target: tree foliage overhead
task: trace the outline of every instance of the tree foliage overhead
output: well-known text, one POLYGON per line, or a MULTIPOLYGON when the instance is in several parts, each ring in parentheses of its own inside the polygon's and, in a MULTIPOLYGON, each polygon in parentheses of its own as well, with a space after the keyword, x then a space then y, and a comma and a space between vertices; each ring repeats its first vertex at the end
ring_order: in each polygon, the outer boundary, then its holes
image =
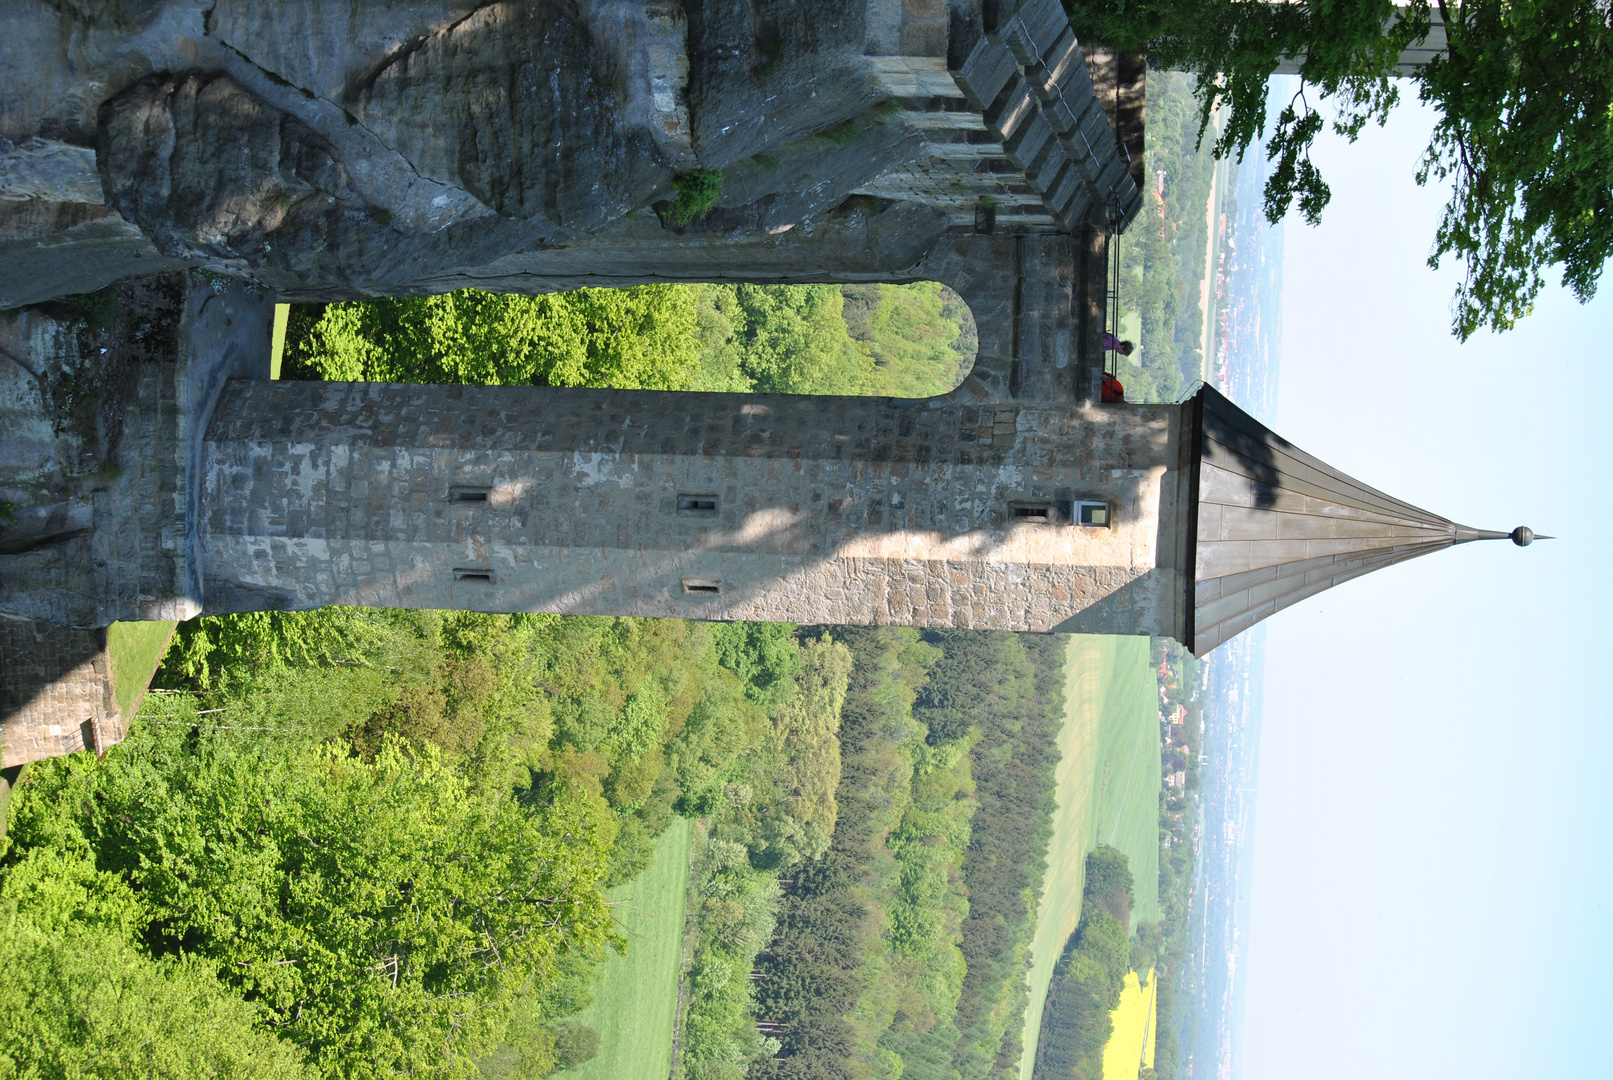
MULTIPOLYGON (((1562 266, 1563 281, 1581 301, 1590 299, 1613 248, 1613 8, 1598 0, 1441 0, 1438 9, 1451 43, 1448 52, 1413 75, 1420 98, 1435 107, 1440 116, 1417 179, 1451 180, 1454 191, 1435 236, 1430 265, 1450 255, 1463 262, 1466 274, 1453 302, 1453 331, 1464 340, 1483 327, 1504 331, 1529 312, 1550 266, 1562 266)), ((1079 36, 1148 55, 1151 64, 1197 74, 1201 135, 1217 103, 1224 110, 1215 155, 1242 155, 1268 128, 1267 80, 1280 64, 1298 57, 1301 88, 1275 119, 1265 145, 1273 166, 1265 191, 1267 217, 1276 222, 1293 206, 1313 225, 1330 199, 1328 185, 1310 159, 1310 149, 1326 123, 1319 101, 1330 98, 1336 107, 1335 130, 1353 140, 1368 122, 1383 122, 1400 95, 1391 77, 1401 50, 1425 37, 1432 17, 1428 0, 1308 0, 1298 3, 1267 3, 1260 0, 1106 0, 1065 4, 1079 36)))
POLYGON ((1430 263, 1449 253, 1464 262, 1466 273, 1455 302, 1456 330, 1464 339, 1483 325, 1505 329, 1530 312, 1548 266, 1561 265, 1563 282, 1582 303, 1594 296, 1602 269, 1613 252, 1613 16, 1608 3, 1591 0, 1486 0, 1441 6, 1450 36, 1450 51, 1420 73, 1420 96, 1439 107, 1440 116, 1418 180, 1451 180, 1455 192, 1442 217, 1430 263))

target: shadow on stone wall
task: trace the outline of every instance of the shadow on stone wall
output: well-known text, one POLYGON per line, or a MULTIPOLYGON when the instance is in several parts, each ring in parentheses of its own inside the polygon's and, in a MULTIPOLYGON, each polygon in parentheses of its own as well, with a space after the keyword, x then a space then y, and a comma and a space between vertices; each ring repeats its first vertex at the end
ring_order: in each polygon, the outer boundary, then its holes
POLYGON ((120 740, 124 723, 115 701, 104 629, 77 629, 24 620, 0 619, 0 747, 4 747, 0 767, 8 769, 25 763, 85 749, 102 750, 120 740))

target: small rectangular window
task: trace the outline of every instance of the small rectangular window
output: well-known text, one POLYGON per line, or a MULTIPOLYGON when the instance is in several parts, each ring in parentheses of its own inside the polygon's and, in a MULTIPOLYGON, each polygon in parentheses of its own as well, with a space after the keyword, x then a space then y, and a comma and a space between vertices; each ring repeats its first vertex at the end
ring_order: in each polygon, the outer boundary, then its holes
POLYGON ((453 572, 456 582, 483 583, 491 584, 494 579, 493 570, 485 568, 455 568, 453 572))
POLYGON ((681 583, 684 595, 703 596, 717 595, 721 593, 721 584, 719 580, 713 579, 683 579, 681 583))
POLYGON ((685 513, 703 515, 712 515, 718 512, 718 496, 711 494, 679 494, 677 508, 680 513, 685 513))
POLYGON ((488 503, 490 492, 488 488, 478 487, 456 487, 450 491, 450 501, 457 503, 488 503))
POLYGON ((1072 520, 1072 503, 1067 500, 1053 500, 1046 502, 1031 502, 1015 504, 1012 509, 1012 520, 1016 522, 1052 524, 1069 524, 1072 520))
POLYGON ((1077 520, 1081 526, 1109 528, 1110 522, 1110 510, 1107 502, 1083 501, 1077 504, 1077 520))

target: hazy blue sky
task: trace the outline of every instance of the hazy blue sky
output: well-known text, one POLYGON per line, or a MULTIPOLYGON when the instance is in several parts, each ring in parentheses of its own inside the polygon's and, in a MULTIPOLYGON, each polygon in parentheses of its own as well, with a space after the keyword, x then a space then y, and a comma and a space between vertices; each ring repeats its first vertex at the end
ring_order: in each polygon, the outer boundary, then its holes
POLYGON ((1271 619, 1254 854, 1242 1080, 1577 1077, 1613 1075, 1606 1048, 1613 938, 1605 906, 1613 880, 1613 709, 1609 705, 1610 404, 1613 400, 1613 272, 1591 306, 1552 288, 1516 331, 1459 344, 1449 334, 1449 301, 1458 270, 1424 266, 1445 192, 1415 187, 1412 177, 1432 121, 1416 104, 1401 106, 1386 130, 1369 129, 1353 148, 1334 138, 1314 154, 1335 195, 1317 230, 1290 218, 1286 231, 1281 388, 1276 428, 1298 445, 1382 490, 1478 528, 1509 529, 1520 523, 1563 538, 1521 550, 1506 542, 1475 543, 1373 574, 1271 619))

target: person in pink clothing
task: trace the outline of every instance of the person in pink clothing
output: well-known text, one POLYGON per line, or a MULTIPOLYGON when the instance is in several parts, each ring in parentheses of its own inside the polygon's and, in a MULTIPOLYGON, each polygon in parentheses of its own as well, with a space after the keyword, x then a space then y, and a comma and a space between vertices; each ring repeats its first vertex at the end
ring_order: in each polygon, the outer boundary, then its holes
POLYGON ((1102 336, 1102 347, 1104 351, 1115 351, 1124 356, 1130 356, 1134 349, 1134 343, 1128 340, 1121 340, 1111 333, 1105 331, 1102 336))

